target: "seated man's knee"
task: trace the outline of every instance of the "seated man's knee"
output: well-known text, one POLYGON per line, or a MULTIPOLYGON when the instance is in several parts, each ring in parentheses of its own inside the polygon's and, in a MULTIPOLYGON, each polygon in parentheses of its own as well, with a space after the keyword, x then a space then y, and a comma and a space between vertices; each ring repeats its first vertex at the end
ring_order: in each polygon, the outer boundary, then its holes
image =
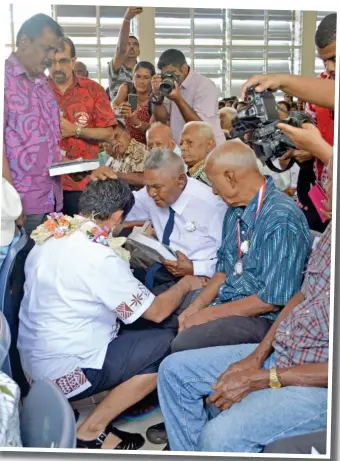
POLYGON ((183 363, 182 358, 183 354, 179 353, 176 353, 165 358, 162 362, 159 368, 158 375, 158 384, 162 384, 164 381, 168 381, 173 379, 177 379, 177 377, 181 376, 183 368, 183 363))
POLYGON ((186 335, 185 333, 187 332, 182 332, 184 333, 179 333, 174 339, 171 344, 171 352, 172 354, 190 349, 190 347, 187 347, 186 335))
POLYGON ((229 432, 228 425, 224 426, 223 421, 221 425, 219 419, 215 418, 210 420, 203 430, 199 438, 198 447, 198 451, 207 452, 220 452, 229 451, 225 449, 229 444, 228 437, 229 439, 229 432))
POLYGON ((201 433, 198 444, 198 450, 205 452, 242 452, 244 444, 243 443, 244 431, 248 431, 250 427, 245 426, 241 416, 234 414, 234 416, 227 414, 228 410, 226 410, 219 414, 208 422, 201 433))
POLYGON ((172 342, 171 347, 171 353, 175 353, 185 351, 197 349, 201 348, 206 346, 202 342, 202 337, 197 331, 197 327, 193 327, 185 330, 178 334, 172 342))

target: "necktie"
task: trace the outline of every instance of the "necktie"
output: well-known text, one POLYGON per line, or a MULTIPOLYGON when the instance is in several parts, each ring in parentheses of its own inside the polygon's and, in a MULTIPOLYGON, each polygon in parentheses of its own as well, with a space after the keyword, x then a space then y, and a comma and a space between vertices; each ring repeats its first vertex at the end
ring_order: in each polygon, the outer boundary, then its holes
MULTIPOLYGON (((175 211, 170 207, 169 208, 169 212, 170 212, 168 220, 164 229, 164 231, 162 241, 163 244, 169 246, 170 242, 170 237, 173 230, 174 226, 175 211)), ((155 274, 161 266, 161 264, 157 262, 156 262, 149 268, 146 274, 145 279, 145 286, 149 289, 153 288, 155 274)))

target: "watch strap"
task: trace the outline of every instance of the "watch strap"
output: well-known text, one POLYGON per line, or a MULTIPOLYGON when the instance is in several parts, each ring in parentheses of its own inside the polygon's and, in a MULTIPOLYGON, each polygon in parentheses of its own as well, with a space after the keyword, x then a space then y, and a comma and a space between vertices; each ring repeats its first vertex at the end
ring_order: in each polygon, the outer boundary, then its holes
POLYGON ((152 93, 150 99, 151 103, 155 105, 159 105, 163 104, 164 100, 164 96, 163 95, 157 96, 154 95, 154 93, 152 93))
POLYGON ((281 387, 281 384, 278 377, 277 373, 276 368, 273 368, 269 370, 269 384, 270 388, 275 389, 277 389, 281 387))
POLYGON ((79 126, 77 126, 76 131, 76 138, 79 138, 81 134, 82 130, 83 129, 79 126))

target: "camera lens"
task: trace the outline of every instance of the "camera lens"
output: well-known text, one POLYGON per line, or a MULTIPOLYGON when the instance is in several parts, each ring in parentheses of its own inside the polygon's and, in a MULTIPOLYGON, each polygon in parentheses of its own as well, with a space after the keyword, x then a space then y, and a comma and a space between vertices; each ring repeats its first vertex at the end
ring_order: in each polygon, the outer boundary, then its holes
POLYGON ((159 87, 160 93, 164 96, 166 96, 170 94, 174 88, 174 84, 172 80, 170 79, 164 79, 160 85, 160 89, 159 87))

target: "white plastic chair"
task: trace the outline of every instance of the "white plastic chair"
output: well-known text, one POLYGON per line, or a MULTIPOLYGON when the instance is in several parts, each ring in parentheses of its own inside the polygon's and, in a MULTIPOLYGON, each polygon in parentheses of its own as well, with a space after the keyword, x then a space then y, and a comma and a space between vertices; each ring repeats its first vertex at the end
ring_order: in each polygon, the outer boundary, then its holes
POLYGON ((35 381, 28 395, 24 400, 23 407, 20 414, 21 438, 24 447, 45 448, 75 448, 76 444, 76 424, 74 414, 70 405, 62 392, 57 385, 46 379, 35 381))

